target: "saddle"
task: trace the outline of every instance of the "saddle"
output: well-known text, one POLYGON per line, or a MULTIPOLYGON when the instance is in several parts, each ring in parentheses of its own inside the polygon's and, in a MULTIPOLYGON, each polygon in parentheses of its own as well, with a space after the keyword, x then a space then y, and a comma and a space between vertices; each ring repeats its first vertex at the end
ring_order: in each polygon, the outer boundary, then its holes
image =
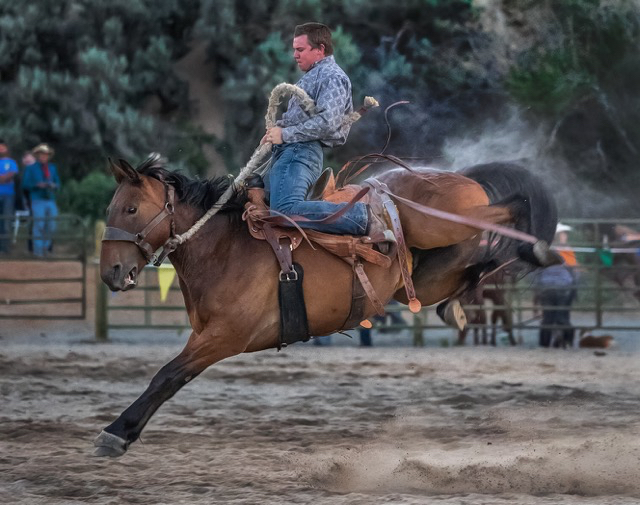
POLYGON ((370 327, 369 321, 363 321, 364 316, 365 300, 368 298, 379 315, 384 315, 384 305, 377 295, 364 270, 363 262, 369 262, 388 269, 397 257, 400 263, 402 278, 396 288, 405 287, 410 303, 410 310, 418 312, 421 303, 417 300, 411 277, 411 256, 407 250, 397 210, 393 202, 385 192, 375 190, 376 179, 365 180, 365 186, 351 184, 337 189, 331 170, 327 168, 309 192, 308 199, 329 201, 336 203, 346 202, 347 206, 329 218, 336 218, 359 200, 368 204, 371 198, 381 198, 388 222, 396 240, 385 254, 376 249, 377 244, 386 240, 384 236, 376 237, 328 234, 309 229, 301 229, 291 218, 271 212, 265 201, 264 185, 261 178, 255 174, 245 182, 248 199, 243 216, 248 225, 249 232, 255 239, 267 241, 272 248, 281 269, 280 274, 280 284, 297 280, 300 266, 293 262, 293 251, 299 247, 303 240, 317 245, 351 265, 354 273, 353 278, 351 310, 341 329, 349 329, 361 324, 370 327))

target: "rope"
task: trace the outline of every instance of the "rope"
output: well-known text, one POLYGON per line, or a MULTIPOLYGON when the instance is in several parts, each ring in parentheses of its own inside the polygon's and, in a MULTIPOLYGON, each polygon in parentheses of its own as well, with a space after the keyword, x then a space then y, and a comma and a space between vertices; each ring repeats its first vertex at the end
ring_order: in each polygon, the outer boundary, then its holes
MULTIPOLYGON (((263 159, 270 153, 272 144, 268 142, 258 146, 255 150, 246 166, 242 168, 238 175, 219 199, 189 230, 182 234, 175 235, 170 246, 174 249, 188 240, 204 226, 206 222, 218 212, 229 200, 236 189, 240 187, 248 176, 258 169, 263 159)), ((315 115, 316 111, 314 102, 303 89, 295 85, 287 83, 279 83, 271 92, 265 117, 265 123, 267 130, 275 125, 277 111, 283 97, 288 94, 295 96, 299 101, 303 110, 311 115, 315 115)), ((365 97, 363 107, 344 118, 343 125, 350 125, 359 119, 364 112, 370 108, 378 106, 378 102, 373 97, 365 97)))
MULTIPOLYGON (((240 187, 246 178, 258 168, 262 160, 270 153, 272 144, 268 142, 258 146, 255 150, 246 166, 242 168, 239 174, 215 204, 188 230, 184 233, 175 237, 176 246, 182 244, 188 240, 204 226, 206 222, 218 212, 229 200, 232 196, 235 190, 240 187)), ((286 83, 280 83, 271 92, 265 118, 265 123, 267 128, 275 127, 275 117, 282 98, 288 93, 293 95, 298 98, 303 109, 312 115, 315 113, 315 105, 313 101, 303 89, 297 86, 286 83)))

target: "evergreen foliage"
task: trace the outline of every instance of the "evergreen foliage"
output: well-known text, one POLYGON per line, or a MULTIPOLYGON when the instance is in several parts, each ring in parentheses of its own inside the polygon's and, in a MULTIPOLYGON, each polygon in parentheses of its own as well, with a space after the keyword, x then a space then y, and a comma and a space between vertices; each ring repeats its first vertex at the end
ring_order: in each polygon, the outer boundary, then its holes
POLYGON ((537 44, 523 54, 508 76, 507 85, 515 98, 543 117, 553 121, 552 147, 572 162, 574 171, 582 178, 590 179, 605 187, 637 190, 640 182, 637 167, 640 146, 640 99, 635 91, 640 75, 640 10, 635 2, 624 0, 608 2, 597 0, 567 0, 549 3, 556 25, 545 27, 537 44))
POLYGON ((636 91, 640 73, 640 11, 633 0, 567 0, 543 3, 526 0, 501 0, 490 7, 527 15, 533 9, 546 12, 545 23, 534 24, 535 43, 513 61, 502 61, 495 47, 506 44, 482 29, 481 11, 472 0, 352 0, 348 2, 333 0, 77 0, 0 0, 0 133, 16 154, 41 142, 53 143, 63 182, 62 208, 101 215, 98 192, 111 192, 104 169, 106 156, 129 158, 134 163, 154 150, 165 154, 174 166, 196 174, 211 171, 202 149, 207 144, 218 150, 232 174, 245 164, 262 135, 268 94, 279 82, 296 82, 300 75, 292 59, 291 41, 294 25, 317 19, 334 29, 335 58, 352 79, 356 108, 366 94, 376 97, 382 105, 354 126, 348 144, 331 152, 328 163, 336 167, 353 156, 379 151, 387 142, 387 129, 383 119, 384 108, 403 99, 411 104, 393 109, 390 115, 393 128, 387 153, 438 160, 446 138, 468 132, 488 117, 496 118, 513 99, 534 113, 538 124, 548 120, 551 151, 575 162, 574 169, 580 177, 595 179, 603 176, 634 189, 640 181, 636 166, 640 144, 640 101, 636 91), (225 109, 225 132, 219 137, 206 134, 193 120, 194 104, 189 102, 188 85, 176 73, 176 63, 203 40, 214 68, 210 91, 222 90, 225 109))
MULTIPOLYGON (((203 0, 203 16, 200 22, 200 33, 210 41, 210 56, 216 63, 216 76, 222 86, 228 108, 227 121, 227 140, 234 147, 232 171, 243 165, 260 138, 264 127, 263 118, 269 91, 279 82, 296 82, 300 75, 292 59, 291 39, 295 25, 311 20, 320 20, 334 30, 335 58, 352 79, 355 106, 360 106, 365 95, 375 96, 384 107, 400 100, 409 100, 413 104, 398 116, 401 130, 418 132, 421 143, 399 137, 392 148, 405 155, 428 155, 437 152, 446 131, 435 133, 424 118, 431 113, 436 100, 464 92, 474 85, 488 86, 488 71, 475 61, 470 40, 481 45, 489 40, 469 25, 476 15, 469 0, 410 0, 405 2, 356 0, 350 2, 310 0, 281 0, 270 3, 238 2, 230 0, 203 0)), ((355 126, 349 144, 335 153, 343 162, 348 156, 381 150, 385 142, 386 128, 379 115, 373 121, 355 126)), ((471 106, 465 114, 477 112, 471 106)))
MULTIPOLYGON (((79 178, 100 166, 107 155, 139 159, 151 150, 170 151, 175 142, 194 135, 194 126, 184 129, 174 116, 187 115, 189 107, 186 86, 175 74, 173 63, 188 50, 189 38, 198 13, 198 3, 166 0, 159 2, 148 0, 76 0, 72 2, 17 0, 3 3, 0 15, 0 87, 5 103, 0 113, 0 135, 9 141, 15 152, 28 149, 40 142, 49 142, 57 148, 56 160, 63 178, 79 178), (159 101, 159 114, 149 114, 149 101, 159 101)), ((194 156, 196 169, 203 168, 198 149, 194 156)), ((202 135, 195 131, 195 139, 202 135)))

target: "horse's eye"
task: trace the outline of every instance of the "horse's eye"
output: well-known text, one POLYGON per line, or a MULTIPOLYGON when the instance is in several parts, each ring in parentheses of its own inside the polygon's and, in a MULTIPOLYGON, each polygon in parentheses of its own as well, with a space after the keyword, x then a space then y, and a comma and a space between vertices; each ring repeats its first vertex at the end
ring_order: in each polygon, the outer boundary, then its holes
POLYGON ((127 213, 132 214, 136 213, 137 212, 137 208, 135 207, 128 207, 127 209, 127 213))

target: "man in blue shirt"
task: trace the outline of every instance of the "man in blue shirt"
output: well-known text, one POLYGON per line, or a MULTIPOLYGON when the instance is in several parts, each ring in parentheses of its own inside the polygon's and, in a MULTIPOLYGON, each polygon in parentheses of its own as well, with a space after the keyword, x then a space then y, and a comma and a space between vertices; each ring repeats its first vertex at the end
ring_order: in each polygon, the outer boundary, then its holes
POLYGON ((18 173, 18 168, 17 163, 13 159, 9 157, 9 150, 7 145, 4 140, 0 140, 0 253, 9 251, 11 224, 13 217, 14 210, 15 190, 14 178, 18 173))
MULTIPOLYGON (((306 23, 295 28, 293 43, 294 58, 299 68, 305 73, 296 84, 305 91, 316 105, 316 113, 311 115, 304 111, 297 97, 290 98, 287 110, 276 124, 266 132, 260 143, 273 143, 269 181, 271 209, 292 216, 301 216, 311 220, 321 220, 333 214, 346 205, 320 201, 305 201, 308 190, 321 174, 323 163, 323 148, 331 148, 345 144, 350 128, 344 117, 353 112, 351 81, 334 60, 331 32, 327 26, 319 23, 306 23)), ((328 233, 358 235, 383 233, 386 227, 378 217, 368 210, 366 204, 358 202, 332 224, 321 224, 298 221, 298 225, 328 233)))
POLYGON ((33 164, 26 167, 23 180, 23 188, 30 193, 32 215, 34 219, 33 236, 33 253, 41 257, 51 249, 52 239, 56 224, 55 218, 59 215, 56 203, 56 192, 61 185, 56 166, 49 162, 55 151, 46 144, 39 144, 32 151, 37 161, 33 164))

